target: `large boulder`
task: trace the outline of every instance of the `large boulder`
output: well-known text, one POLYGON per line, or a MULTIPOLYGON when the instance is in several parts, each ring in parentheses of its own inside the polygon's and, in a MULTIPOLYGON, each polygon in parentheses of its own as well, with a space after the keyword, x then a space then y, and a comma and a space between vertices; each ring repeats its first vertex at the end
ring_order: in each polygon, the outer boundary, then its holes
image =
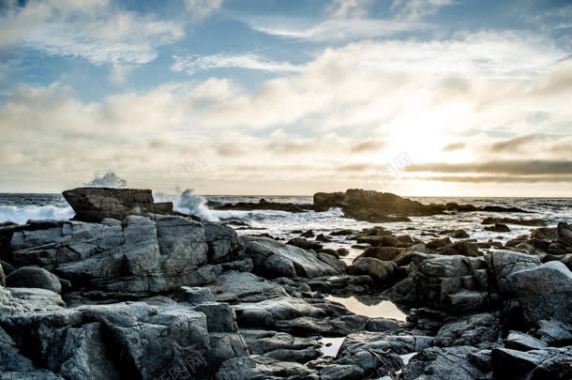
POLYGON ((254 264, 254 273, 266 277, 304 277, 309 278, 341 274, 345 272, 345 266, 343 262, 330 255, 324 254, 319 254, 295 246, 284 244, 269 238, 263 237, 243 237, 246 255, 251 258, 254 264))
POLYGON ((234 230, 210 224, 204 225, 188 217, 150 214, 145 216, 130 215, 121 222, 107 218, 101 223, 89 223, 70 221, 31 223, 11 230, 7 245, 13 262, 20 266, 31 265, 43 267, 55 273, 61 278, 71 281, 74 288, 86 288, 117 292, 142 293, 153 293, 174 290, 181 286, 189 286, 213 283, 222 271, 228 269, 248 270, 251 264, 237 261, 243 257, 242 247, 234 230), (229 259, 238 264, 233 268, 229 259))
POLYGON ((42 268, 36 267, 21 267, 10 274, 6 279, 6 283, 8 287, 19 288, 37 288, 46 289, 57 293, 61 293, 62 287, 59 278, 55 275, 42 268))
POLYGON ((23 315, 0 319, 0 327, 10 335, 19 348, 26 348, 26 352, 33 357, 35 363, 56 373, 67 379, 117 379, 127 377, 145 379, 161 378, 167 370, 178 373, 188 373, 196 379, 208 379, 213 368, 209 368, 208 361, 211 355, 211 339, 205 314, 188 307, 178 305, 157 307, 140 303, 97 306, 86 306, 41 314, 23 315), (200 364, 194 359, 201 359, 200 364))
POLYGON ((563 263, 553 261, 531 268, 525 269, 508 274, 503 284, 503 300, 505 313, 510 316, 509 320, 517 318, 530 325, 537 325, 539 321, 553 318, 568 323, 572 323, 572 273, 563 263))
POLYGON ((397 266, 394 262, 388 261, 382 261, 376 258, 368 257, 362 257, 355 260, 349 268, 350 273, 354 275, 368 275, 378 284, 386 284, 390 283, 392 279, 397 266))
POLYGON ((99 222, 106 218, 112 218, 121 220, 130 215, 148 213, 168 213, 172 211, 172 204, 168 203, 163 203, 155 204, 153 198, 151 190, 135 189, 124 189, 84 187, 65 191, 64 190, 63 195, 66 200, 74 210, 76 214, 75 219, 83 221, 94 222, 99 222))
POLYGON ((409 276, 396 284, 387 291, 387 295, 395 302, 417 307, 425 306, 455 314, 462 314, 481 311, 487 308, 491 302, 488 283, 487 267, 484 259, 461 256, 435 256, 419 254, 416 261, 412 261, 409 276))
POLYGON ((569 347, 565 348, 550 348, 539 350, 534 350, 526 352, 505 348, 494 349, 492 352, 492 358, 493 374, 495 379, 540 379, 553 380, 568 379, 572 378, 572 349, 569 347))

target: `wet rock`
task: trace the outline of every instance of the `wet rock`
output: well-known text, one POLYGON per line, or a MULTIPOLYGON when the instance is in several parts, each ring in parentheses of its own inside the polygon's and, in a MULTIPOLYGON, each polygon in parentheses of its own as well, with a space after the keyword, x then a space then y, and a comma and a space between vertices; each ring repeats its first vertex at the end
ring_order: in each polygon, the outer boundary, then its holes
POLYGON ((544 228, 539 228, 535 229, 530 232, 530 237, 531 239, 535 239, 549 241, 554 241, 558 239, 558 235, 557 228, 553 228, 543 227, 544 228))
POLYGON ((247 237, 243 237, 246 247, 246 254, 253 260, 254 266, 254 272, 265 277, 306 277, 308 278, 341 274, 344 272, 337 266, 332 266, 330 260, 312 251, 308 251, 295 246, 283 244, 267 238, 247 237))
POLYGON ((487 231, 503 233, 508 232, 510 232, 510 229, 506 224, 496 223, 494 225, 485 227, 484 229, 487 231))
POLYGON ((169 213, 172 211, 172 204, 155 204, 153 198, 151 190, 129 189, 95 188, 86 187, 64 191, 63 195, 66 200, 74 210, 76 214, 74 219, 89 222, 99 222, 106 218, 110 218, 122 220, 128 215, 132 215, 148 213, 156 213, 154 214, 169 213))
POLYGON ((312 238, 316 235, 315 234, 313 230, 308 230, 300 234, 301 237, 306 238, 312 238))
POLYGON ((313 250, 317 252, 323 249, 323 245, 320 243, 315 241, 311 241, 303 238, 298 237, 296 238, 291 239, 286 243, 306 250, 313 250))
POLYGON ((461 229, 457 229, 455 230, 445 230, 440 232, 440 234, 444 235, 445 234, 453 238, 461 239, 465 239, 470 237, 468 233, 465 230, 461 229))
POLYGON ((314 371, 303 365, 298 363, 280 361, 266 356, 250 355, 252 356, 235 358, 225 361, 215 376, 217 380, 246 380, 253 379, 296 378, 313 379, 317 380, 318 378, 314 371))
POLYGON ((572 272, 562 263, 554 261, 534 267, 512 272, 503 279, 503 299, 505 311, 513 319, 518 315, 523 322, 534 325, 540 321, 552 318, 568 323, 572 322, 572 272))
POLYGON ((40 288, 49 290, 59 294, 62 290, 59 278, 55 275, 42 268, 36 267, 22 267, 11 273, 6 279, 6 283, 8 287, 19 288, 40 288))
POLYGON ((436 250, 440 248, 443 248, 452 244, 452 241, 447 237, 439 239, 434 239, 427 243, 426 247, 431 250, 436 250))
POLYGON ((436 253, 440 255, 459 255, 471 257, 475 257, 479 256, 478 246, 476 242, 466 241, 459 241, 444 247, 438 248, 436 253))
POLYGON ((473 347, 463 346, 443 348, 429 348, 422 351, 411 359, 408 366, 403 369, 403 378, 406 380, 423 379, 446 380, 452 379, 459 380, 492 379, 490 363, 487 361, 475 360, 475 355, 479 353, 479 349, 473 347))
POLYGON ((318 234, 320 235, 316 236, 316 241, 323 242, 331 242, 331 239, 327 237, 327 236, 323 234, 318 234))
POLYGON ((207 302, 211 302, 215 301, 214 297, 211 292, 209 288, 205 287, 182 287, 178 297, 178 301, 193 304, 199 304, 207 302))
POLYGON ((288 294, 282 286, 259 277, 251 273, 239 272, 229 272, 219 276, 216 284, 211 286, 212 293, 214 294, 216 300, 220 302, 257 302, 274 298, 284 297, 288 294))
POLYGON ((390 261, 392 260, 401 253, 401 249, 394 247, 369 247, 358 257, 370 257, 378 259, 384 261, 390 261))
POLYGON ((481 224, 485 225, 488 224, 510 224, 528 226, 541 226, 539 227, 545 226, 545 222, 540 219, 522 219, 508 218, 502 217, 504 218, 494 217, 488 217, 483 220, 481 224))
POLYGON ((345 248, 340 248, 336 250, 336 251, 339 257, 340 256, 345 256, 349 255, 349 250, 345 248))
POLYGON ((492 361, 494 377, 501 379, 567 379, 572 378, 572 366, 569 365, 572 360, 572 349, 568 348, 549 348, 541 350, 535 350, 523 352, 506 348, 501 348, 492 350, 492 361))
POLYGON ((378 259, 369 257, 362 257, 355 260, 349 268, 349 272, 354 275, 369 275, 373 280, 379 284, 387 283, 391 282, 395 270, 397 266, 394 262, 382 261, 378 259))
POLYGON ((301 205, 294 204, 290 203, 285 203, 268 201, 264 199, 260 199, 258 203, 250 202, 245 202, 229 203, 214 205, 213 208, 217 210, 242 210, 246 211, 259 210, 268 210, 283 211, 295 213, 301 213, 307 210, 301 205))
POLYGON ((497 317, 489 313, 481 313, 464 317, 454 322, 447 324, 440 328, 435 339, 435 344, 442 347, 457 346, 472 346, 480 348, 489 348, 499 341, 500 337, 500 323, 497 317))
POLYGON ((506 347, 512 349, 522 351, 538 350, 543 349, 547 347, 546 343, 542 342, 542 341, 524 333, 517 331, 510 331, 505 341, 506 347))

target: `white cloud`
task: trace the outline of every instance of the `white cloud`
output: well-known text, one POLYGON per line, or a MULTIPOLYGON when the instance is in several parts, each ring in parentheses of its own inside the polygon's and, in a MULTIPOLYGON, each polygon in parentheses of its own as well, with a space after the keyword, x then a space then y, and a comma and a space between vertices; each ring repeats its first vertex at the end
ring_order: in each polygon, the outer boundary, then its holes
POLYGON ((184 36, 183 24, 175 21, 163 21, 156 18, 118 9, 107 0, 90 0, 86 1, 72 0, 59 1, 50 0, 48 1, 30 1, 24 6, 9 6, 0 17, 0 50, 20 46, 26 46, 44 51, 48 54, 83 58, 96 65, 110 64, 114 70, 113 79, 121 79, 121 73, 125 73, 131 66, 148 63, 156 58, 158 46, 172 43, 184 36))
POLYGON ((200 19, 204 18, 208 16, 217 10, 222 6, 223 0, 184 0, 187 8, 191 15, 195 19, 200 19))
POLYGON ((247 22, 253 29, 267 34, 274 35, 279 37, 306 40, 317 42, 342 41, 347 41, 380 37, 386 37, 399 33, 414 30, 421 30, 430 27, 420 21, 414 20, 382 19, 352 18, 337 18, 329 19, 316 23, 312 21, 303 19, 288 19, 260 18, 251 17, 247 22))
POLYGON ((372 0, 333 0, 326 10, 331 17, 338 18, 361 18, 367 16, 367 8, 372 5, 372 0))
POLYGON ((197 71, 224 68, 236 68, 274 72, 280 73, 289 72, 295 72, 301 69, 297 66, 286 62, 279 62, 268 59, 257 54, 249 53, 236 55, 226 54, 218 54, 206 56, 174 56, 175 63, 172 65, 171 69, 177 72, 185 72, 191 75, 197 71))
POLYGON ((442 7, 449 6, 456 4, 457 0, 392 0, 391 9, 396 12, 398 16, 411 19, 419 19, 436 14, 442 7))

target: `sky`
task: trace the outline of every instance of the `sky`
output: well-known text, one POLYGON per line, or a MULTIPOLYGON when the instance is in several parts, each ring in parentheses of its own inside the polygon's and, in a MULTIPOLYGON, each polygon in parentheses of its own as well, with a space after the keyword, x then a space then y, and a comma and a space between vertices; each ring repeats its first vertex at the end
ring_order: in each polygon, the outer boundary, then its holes
POLYGON ((172 193, 189 187, 202 194, 265 194, 302 195, 357 187, 420 196, 572 196, 572 1, 538 0, 154 0, 0 0, 0 192, 56 192, 84 184, 95 176, 113 170, 131 186, 172 193))

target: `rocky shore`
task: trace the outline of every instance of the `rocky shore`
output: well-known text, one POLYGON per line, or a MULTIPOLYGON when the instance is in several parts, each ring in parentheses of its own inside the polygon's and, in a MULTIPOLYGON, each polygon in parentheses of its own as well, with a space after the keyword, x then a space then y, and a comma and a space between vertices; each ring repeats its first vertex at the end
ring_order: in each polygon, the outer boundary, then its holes
MULTIPOLYGON (((505 244, 472 240, 461 230, 443 231, 443 235, 426 242, 378 226, 360 231, 342 230, 316 236, 307 232, 287 244, 264 236, 238 236, 233 228, 171 211, 172 205, 154 203, 150 190, 77 188, 63 193, 77 214, 73 221, 30 221, 24 225, 1 225, 0 229, 0 379, 324 379, 571 379, 572 371, 572 226, 565 223, 536 229, 505 244), (360 298, 372 303, 392 301, 407 315, 406 321, 356 314, 331 296, 360 298), (332 236, 342 237, 364 249, 351 264, 342 259, 347 252, 322 247, 332 236)), ((392 195, 370 195, 351 191, 314 197, 314 208, 341 207, 348 216, 375 220, 453 211, 454 206, 428 206, 392 195)), ((486 222, 501 226, 503 219, 486 222)), ((457 212, 469 208, 456 205, 457 212)))

